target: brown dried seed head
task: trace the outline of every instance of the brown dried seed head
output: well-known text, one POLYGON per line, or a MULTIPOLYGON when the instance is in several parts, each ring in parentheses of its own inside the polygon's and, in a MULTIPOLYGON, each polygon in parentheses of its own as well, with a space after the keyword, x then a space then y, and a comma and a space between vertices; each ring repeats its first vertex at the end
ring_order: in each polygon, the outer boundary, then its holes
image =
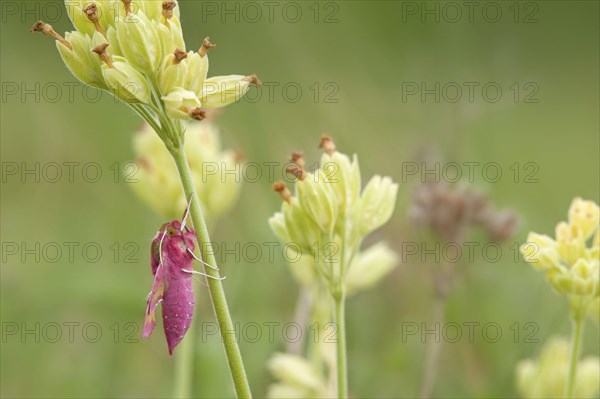
POLYGON ((131 11, 131 4, 132 0, 120 0, 123 2, 126 14, 127 16, 131 11))
POLYGON ((321 136, 321 140, 318 148, 322 148, 328 155, 332 155, 336 150, 336 148, 335 144, 333 140, 330 136, 326 134, 322 134, 321 136))
POLYGON ((106 52, 106 49, 109 45, 109 43, 102 43, 91 50, 100 56, 106 52))
POLYGON ((251 84, 255 85, 255 86, 259 87, 263 84, 262 83, 258 78, 256 74, 252 74, 243 78, 243 79, 251 84))
POLYGON ((92 22, 96 22, 99 18, 99 14, 98 9, 96 3, 91 3, 83 9, 84 13, 87 15, 88 19, 92 22))
POLYGON ((305 166, 305 161, 303 157, 304 156, 304 152, 302 151, 297 151, 299 152, 294 152, 291 154, 290 161, 294 163, 303 169, 305 166))
POLYGON ((173 10, 176 6, 176 2, 172 1, 166 1, 162 3, 162 15, 163 15, 165 19, 169 19, 173 17, 173 10))
POLYGON ((272 187, 274 191, 279 192, 283 191, 286 187, 285 182, 281 181, 277 181, 272 184, 272 187))
POLYGON ((102 43, 94 48, 92 51, 99 55, 100 59, 106 63, 110 68, 114 68, 114 66, 112 63, 112 59, 110 55, 106 50, 106 49, 109 45, 109 43, 102 43))
POLYGON ((286 168, 285 171, 292 174, 297 178, 302 181, 306 178, 306 171, 302 168, 297 165, 291 165, 286 168))
POLYGON ((173 52, 174 58, 174 62, 175 64, 179 64, 183 59, 187 58, 187 53, 180 49, 176 49, 174 53, 173 52))
POLYGON ((196 120, 201 121, 206 118, 206 112, 200 108, 198 107, 188 111, 188 115, 189 114, 191 118, 196 120))
POLYGON ((33 26, 32 25, 31 32, 41 32, 45 34, 46 35, 52 35, 50 34, 54 31, 52 27, 52 26, 40 20, 41 21, 37 21, 33 26))
POLYGON ((99 22, 99 18, 100 14, 97 7, 96 3, 92 3, 87 6, 83 10, 87 16, 90 21, 94 23, 96 30, 104 35, 105 34, 104 30, 100 24, 99 22))
POLYGON ((296 162, 304 157, 304 152, 302 151, 296 151, 298 152, 294 152, 291 154, 291 158, 290 158, 292 162, 296 162))
POLYGON ((203 57, 204 56, 207 54, 208 50, 209 50, 216 47, 216 45, 210 42, 210 41, 209 37, 207 37, 203 39, 203 42, 199 50, 198 49, 198 54, 203 57))
POLYGON ((54 30, 52 26, 42 21, 38 21, 31 27, 31 32, 41 32, 45 35, 51 36, 53 37, 71 50, 73 50, 72 46, 67 40, 57 33, 54 30))
POLYGON ((162 8, 163 10, 167 10, 172 11, 176 6, 176 2, 174 1, 164 1, 162 4, 162 8))
POLYGON ((283 200, 289 203, 291 202, 292 195, 291 193, 287 188, 284 182, 282 181, 278 181, 274 183, 273 182, 272 188, 273 186, 274 191, 278 192, 283 200))

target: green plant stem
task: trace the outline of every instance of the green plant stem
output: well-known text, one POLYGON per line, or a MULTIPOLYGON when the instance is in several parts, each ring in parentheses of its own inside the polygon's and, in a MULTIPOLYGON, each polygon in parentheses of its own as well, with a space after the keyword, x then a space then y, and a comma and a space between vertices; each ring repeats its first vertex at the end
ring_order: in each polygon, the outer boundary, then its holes
MULTIPOLYGON (((210 276, 207 280, 214 311, 219 325, 228 363, 235 389, 238 398, 251 398, 251 392, 238 345, 232 320, 229 312, 223 287, 218 270, 208 267, 204 267, 204 272, 210 276)), ((170 150, 177 166, 186 198, 191 198, 190 215, 195 229, 203 260, 210 265, 216 267, 216 260, 212 251, 208 247, 210 240, 206 224, 202 212, 200 200, 197 194, 182 143, 178 147, 170 150)))
POLYGON ((572 329, 571 344, 569 368, 565 385, 565 389, 563 397, 567 399, 571 399, 573 396, 573 392, 575 384, 576 374, 581 346, 581 341, 583 330, 583 317, 573 316, 572 319, 572 329))
POLYGON ((173 396, 174 398, 183 399, 192 397, 191 386, 194 360, 195 356, 195 342, 196 336, 194 333, 194 328, 195 324, 193 321, 186 336, 179 345, 179 350, 175 355, 175 376, 173 396))
POLYGON ((337 381, 338 393, 337 397, 344 399, 348 397, 348 387, 347 364, 345 320, 345 296, 343 292, 342 293, 334 295, 335 309, 335 319, 337 326, 337 339, 336 343, 337 361, 337 381))

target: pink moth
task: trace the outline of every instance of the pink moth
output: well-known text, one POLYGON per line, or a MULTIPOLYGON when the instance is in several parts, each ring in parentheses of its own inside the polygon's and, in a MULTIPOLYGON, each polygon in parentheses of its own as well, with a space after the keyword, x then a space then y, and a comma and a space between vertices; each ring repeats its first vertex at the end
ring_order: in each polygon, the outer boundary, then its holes
POLYGON ((185 222, 188 210, 181 223, 177 220, 163 224, 151 244, 151 262, 152 274, 155 276, 151 291, 148 295, 142 337, 146 338, 150 336, 156 324, 156 308, 162 301, 162 311, 163 325, 170 355, 172 355, 175 347, 180 343, 190 326, 193 317, 195 301, 192 274, 204 274, 193 270, 192 261, 196 259, 203 263, 194 256, 196 234, 194 230, 186 227, 185 222))

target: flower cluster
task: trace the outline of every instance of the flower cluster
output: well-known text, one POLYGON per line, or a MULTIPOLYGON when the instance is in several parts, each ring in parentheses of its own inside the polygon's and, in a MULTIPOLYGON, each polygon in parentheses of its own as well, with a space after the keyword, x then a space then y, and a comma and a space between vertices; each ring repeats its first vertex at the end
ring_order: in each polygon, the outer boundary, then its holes
POLYGON ((556 226, 554 239, 548 236, 532 232, 528 234, 527 242, 521 246, 521 252, 525 260, 532 265, 535 269, 543 271, 548 282, 557 291, 568 296, 574 312, 585 312, 591 301, 596 300, 600 294, 599 281, 600 232, 599 231, 600 209, 596 203, 578 198, 574 198, 568 212, 568 222, 560 222, 556 226))
MULTIPOLYGON (((373 287, 397 266, 399 262, 399 256, 384 242, 378 242, 363 250, 359 250, 353 258, 347 273, 345 284, 346 294, 350 296, 373 287)), ((319 270, 311 255, 303 255, 298 261, 289 263, 289 267, 292 274, 299 284, 306 290, 311 291, 319 285, 319 270)))
MULTIPOLYGON (((271 373, 278 381, 268 387, 267 398, 279 399, 286 398, 331 398, 335 397, 335 388, 334 373, 329 373, 329 378, 323 377, 321 372, 315 368, 313 364, 305 358, 297 355, 281 353, 275 353, 268 362, 268 366, 271 373)), ((327 369, 330 371, 335 369, 334 351, 328 355, 327 369)))
MULTIPOLYGON (((186 137, 184 148, 205 216, 209 222, 216 220, 234 206, 241 192, 241 179, 235 175, 218 173, 222 170, 235 170, 237 164, 241 162, 239 152, 222 149, 219 130, 213 122, 211 116, 200 123, 191 120, 186 126, 186 137), (207 173, 208 169, 215 170, 215 173, 207 173)), ((180 217, 188 202, 181 189, 175 164, 160 139, 148 124, 144 124, 133 138, 133 147, 135 152, 137 169, 136 177, 137 182, 131 186, 141 199, 162 216, 171 220, 180 217)))
POLYGON ((302 153, 294 153, 291 158, 292 165, 287 170, 297 178, 294 195, 286 188, 283 182, 274 183, 274 188, 284 200, 281 210, 268 220, 274 232, 282 242, 295 244, 303 254, 310 254, 316 261, 317 272, 328 282, 332 292, 337 293, 346 289, 348 274, 360 245, 365 236, 383 225, 391 217, 395 204, 398 186, 389 177, 373 176, 361 193, 361 178, 357 157, 350 158, 346 155, 336 151, 334 143, 329 136, 323 135, 320 145, 325 151, 321 159, 320 167, 312 173, 306 170, 302 153))
POLYGON ((487 233, 491 240, 499 242, 507 239, 515 232, 517 225, 517 218, 513 211, 507 209, 497 210, 485 194, 463 185, 451 186, 444 182, 434 182, 428 181, 417 186, 413 193, 413 202, 409 211, 411 222, 418 228, 428 227, 435 233, 438 238, 451 242, 463 242, 471 226, 479 226, 487 233))
MULTIPOLYGON (((569 340, 561 338, 552 338, 544 345, 538 359, 534 360, 529 359, 519 362, 516 368, 517 388, 521 396, 528 399, 541 398, 553 398, 562 397, 564 391, 569 363, 569 340)), ((600 390, 600 359, 596 356, 589 356, 580 360, 575 379, 573 397, 582 398, 595 398, 600 390)))
POLYGON ((204 109, 222 107, 237 101, 247 92, 250 84, 260 84, 256 76, 231 75, 207 78, 208 64, 207 51, 214 46, 206 37, 197 51, 187 51, 182 32, 177 1, 133 0, 66 0, 67 12, 77 31, 66 33, 64 38, 54 31, 53 27, 39 20, 31 29, 54 37, 61 57, 74 76, 84 83, 109 91, 124 102, 144 106, 140 113, 146 120, 149 112, 160 121, 163 128, 168 127, 169 123, 164 116, 175 120, 202 119, 206 116, 204 109))

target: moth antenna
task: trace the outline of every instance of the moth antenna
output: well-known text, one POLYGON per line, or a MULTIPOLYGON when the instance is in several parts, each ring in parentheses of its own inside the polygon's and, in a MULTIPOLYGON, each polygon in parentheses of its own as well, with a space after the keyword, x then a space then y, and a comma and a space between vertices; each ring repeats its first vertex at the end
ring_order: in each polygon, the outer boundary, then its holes
POLYGON ((191 204, 193 199, 193 195, 190 195, 190 196, 182 221, 180 230, 182 233, 186 226, 187 219, 189 215, 191 204))
POLYGON ((166 229, 163 233, 163 234, 159 243, 159 265, 161 266, 163 265, 162 250, 162 246, 164 239, 166 235, 166 229))
POLYGON ((207 288, 208 288, 208 284, 205 282, 201 280, 193 275, 191 277, 196 281, 198 282, 207 288))
POLYGON ((193 251, 189 248, 187 248, 187 250, 192 256, 195 260, 208 267, 214 270, 218 271, 220 269, 205 262, 201 259, 197 257, 193 251))
POLYGON ((219 278, 211 276, 207 274, 193 270, 181 269, 181 271, 194 275, 199 275, 216 280, 224 280, 227 278, 225 277, 219 277, 219 278))

